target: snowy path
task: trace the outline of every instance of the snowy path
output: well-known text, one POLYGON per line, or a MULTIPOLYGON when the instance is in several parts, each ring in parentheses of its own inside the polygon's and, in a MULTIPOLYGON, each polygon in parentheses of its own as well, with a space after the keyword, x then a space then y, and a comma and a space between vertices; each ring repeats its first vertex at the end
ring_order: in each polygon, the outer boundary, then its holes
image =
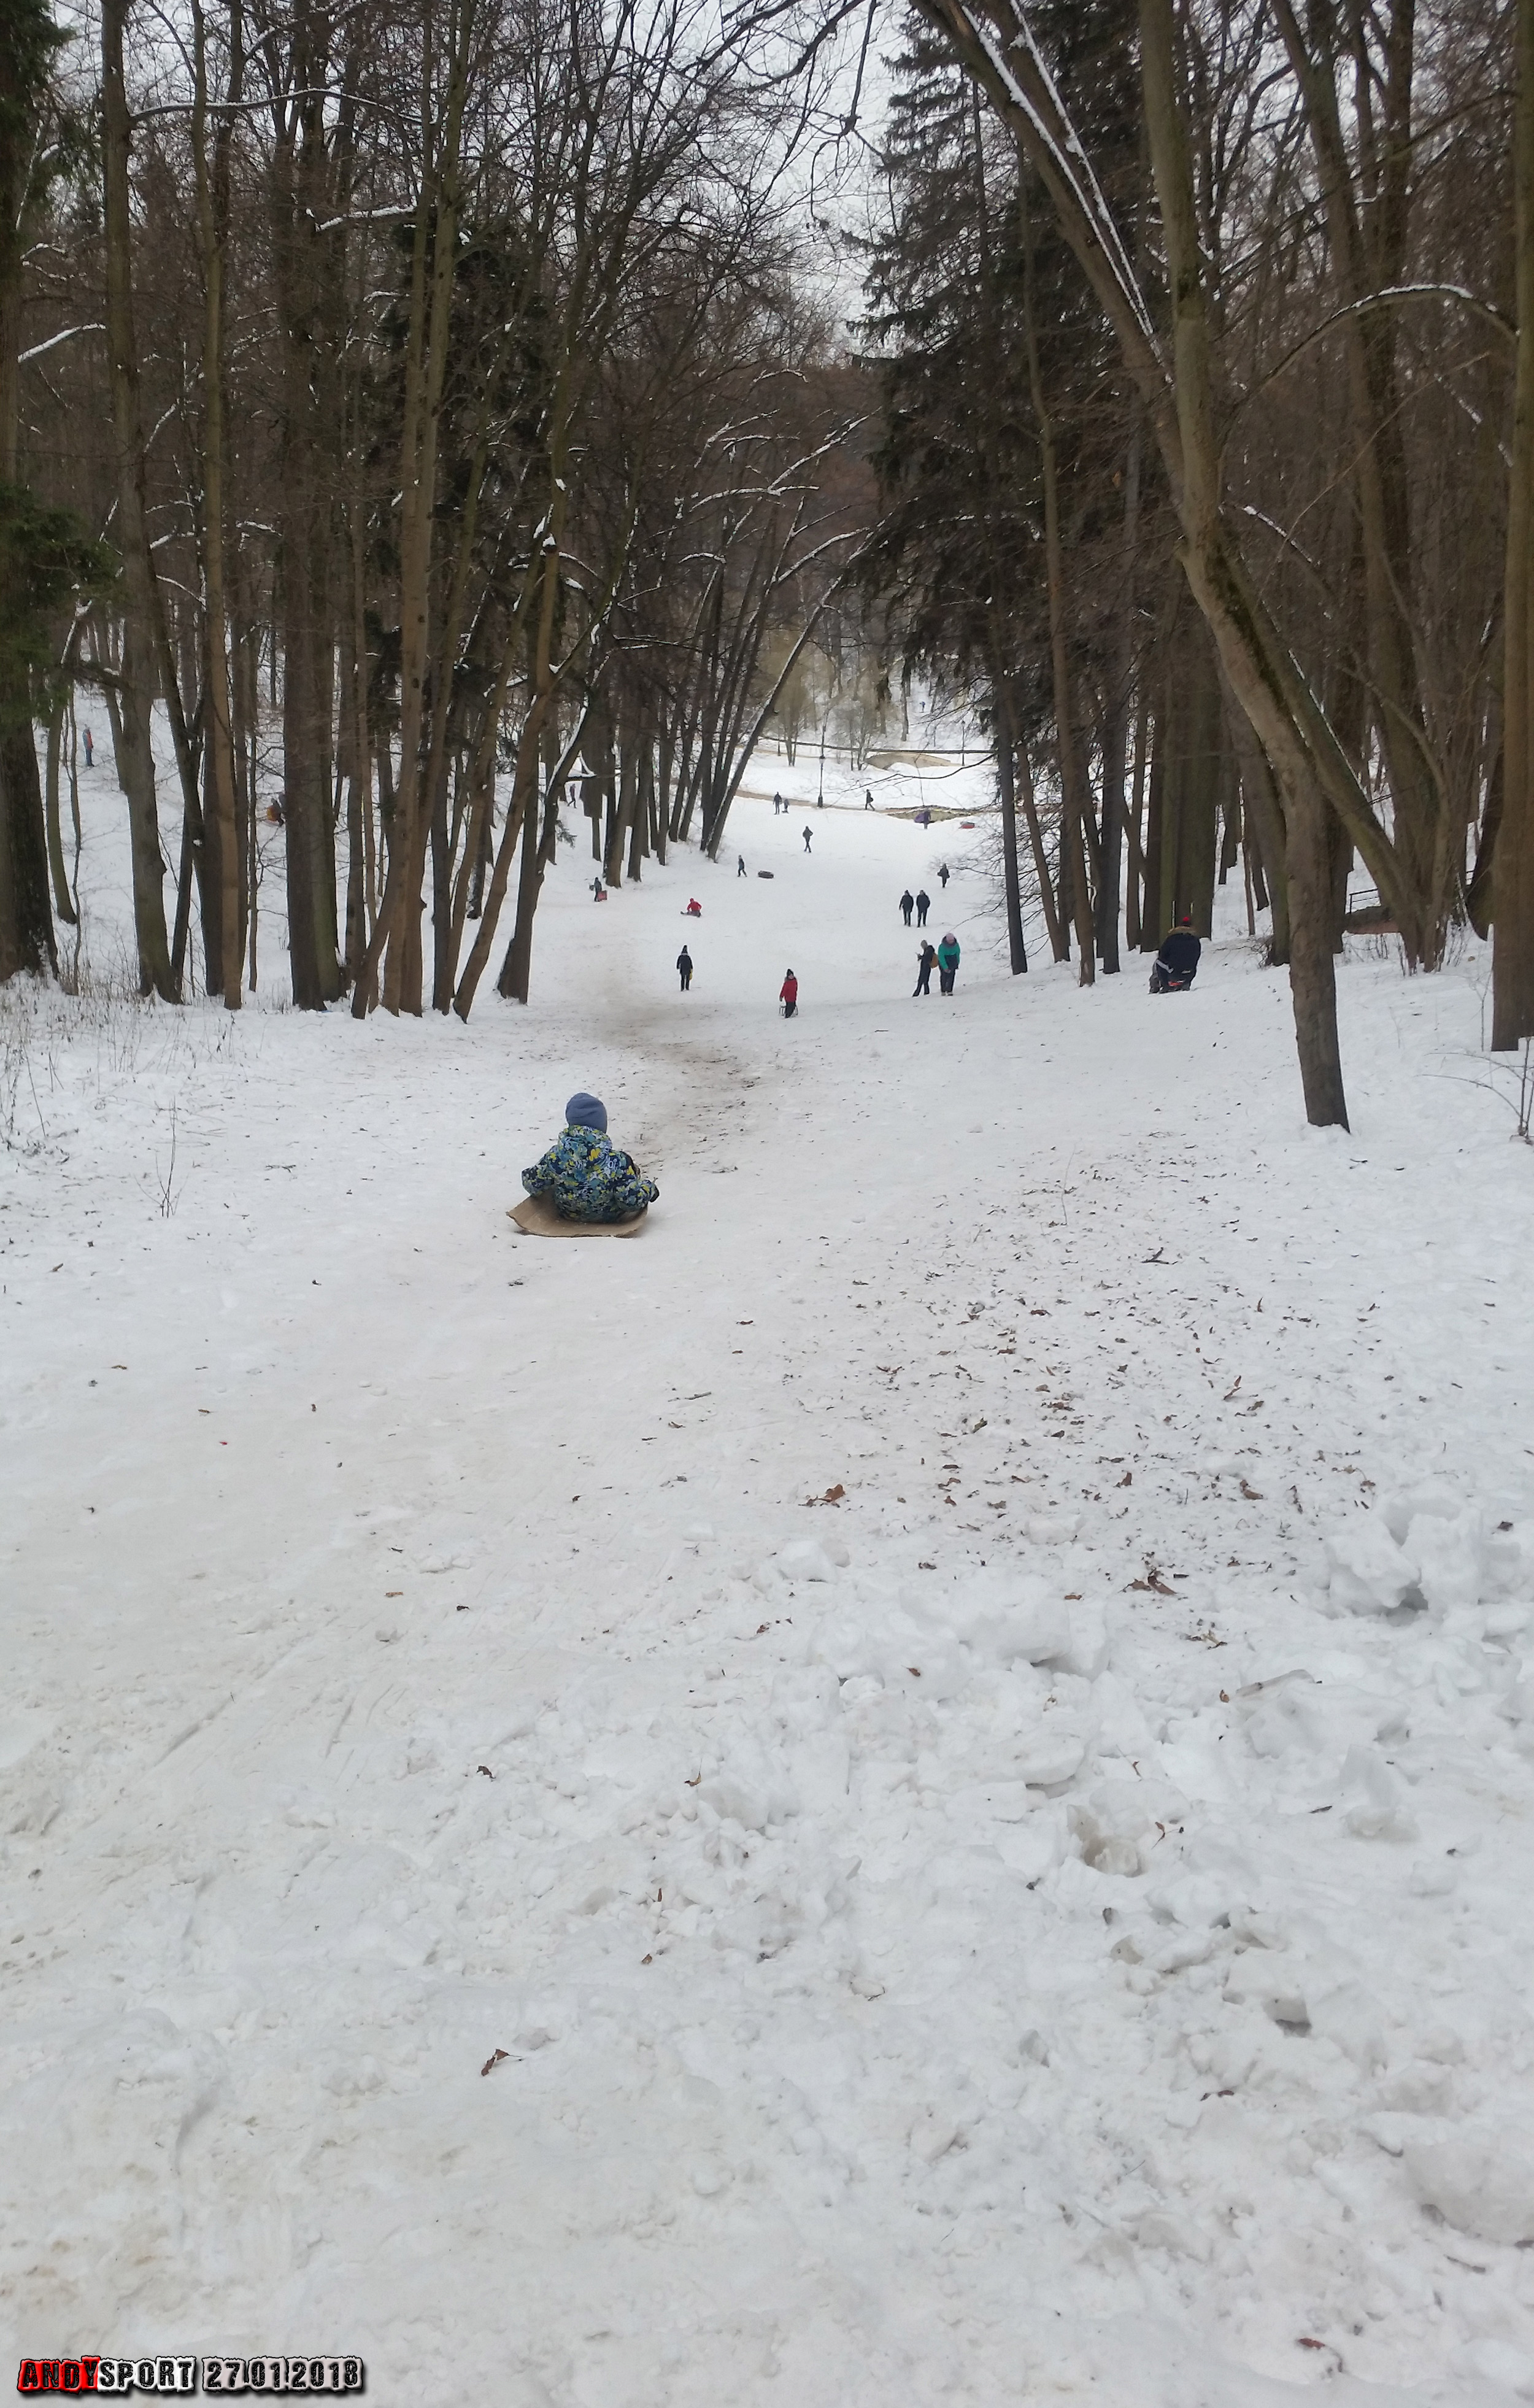
POLYGON ((1334 2400, 1479 2404, 1534 2398, 1531 1809, 1534 1723, 1517 1652, 1534 1640, 1532 1159, 1473 1079, 1481 959, 1434 982, 1356 963, 1344 979, 1353 1139, 1302 1130, 1284 987, 1231 945, 1184 1003, 1150 1005, 1139 969, 1083 996, 1057 972, 1013 984, 984 955, 972 882, 949 890, 966 953, 956 1002, 914 1002, 897 891, 964 838, 851 813, 816 814, 814 859, 766 805, 739 808, 740 842, 772 885, 682 863, 595 910, 566 857, 539 935, 533 1011, 485 1008, 467 1030, 191 1012, 33 1038, 36 1154, 0 1158, 5 2076, 0 2295, 13 2348, 360 2350, 385 2408, 484 2398, 503 2408, 864 2408, 1093 2397, 1124 2408, 1243 2408, 1321 2385, 1334 2400), (520 1240, 504 1211, 581 1084, 663 1188, 654 1225, 631 1247, 520 1240), (770 1000, 791 959, 803 1017, 783 1025, 770 1000), (682 1001, 669 962, 686 932, 699 975, 682 1001))

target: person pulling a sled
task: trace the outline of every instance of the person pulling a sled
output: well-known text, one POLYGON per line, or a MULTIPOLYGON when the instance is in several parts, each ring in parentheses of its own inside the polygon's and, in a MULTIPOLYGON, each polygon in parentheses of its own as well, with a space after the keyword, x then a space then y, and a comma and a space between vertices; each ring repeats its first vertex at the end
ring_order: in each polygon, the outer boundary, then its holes
POLYGON ((572 1096, 566 1106, 566 1128, 538 1163, 522 1173, 523 1186, 530 1197, 548 1196, 561 1218, 586 1223, 621 1222, 643 1212, 659 1196, 657 1183, 643 1177, 630 1156, 609 1142, 605 1106, 584 1091, 572 1096))
POLYGON ((1160 945, 1150 981, 1150 993, 1155 994, 1188 991, 1194 982, 1201 954, 1200 940, 1193 926, 1191 913, 1184 911, 1160 945))
POLYGON ((789 968, 780 992, 780 1000, 782 1006, 785 1019, 796 1015, 798 983, 794 972, 789 968))

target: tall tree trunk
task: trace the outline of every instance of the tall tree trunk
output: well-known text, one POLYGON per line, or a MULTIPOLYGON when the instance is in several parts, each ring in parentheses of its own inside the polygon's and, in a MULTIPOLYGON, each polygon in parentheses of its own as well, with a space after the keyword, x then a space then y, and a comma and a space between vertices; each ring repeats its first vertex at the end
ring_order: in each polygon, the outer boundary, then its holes
POLYGON ((206 25, 201 0, 193 0, 194 89, 192 137, 196 192, 196 222, 204 274, 203 385, 203 565, 206 606, 204 745, 206 750, 208 808, 205 835, 217 897, 216 917, 204 898, 205 963, 208 994, 222 994, 229 1010, 240 1010, 242 996, 240 852, 231 704, 225 562, 224 285, 230 204, 230 150, 234 117, 243 93, 243 38, 240 0, 229 0, 230 62, 226 109, 220 118, 210 166, 207 148, 208 94, 206 25))
POLYGON ((1125 913, 1125 944, 1131 952, 1141 949, 1144 910, 1144 858, 1142 830, 1145 795, 1150 706, 1149 682, 1142 670, 1135 700, 1134 752, 1129 811, 1126 825, 1128 874, 1125 913))
POLYGON ((1514 214, 1517 341, 1506 542, 1501 816, 1493 862, 1494 936, 1492 1046, 1498 1051, 1512 1050, 1534 1034, 1534 0, 1518 0, 1516 22, 1516 92, 1514 131, 1514 214))
POLYGON ((21 970, 57 972, 58 961, 49 895, 49 870, 43 804, 31 722, 0 733, 0 983, 21 970))
POLYGON ((1016 804, 1012 738, 1009 715, 999 692, 994 691, 992 714, 1000 805, 1004 889, 1011 972, 1014 975, 1025 973, 1028 968, 1022 915, 1017 845, 1016 804))
POLYGON ((111 716, 118 773, 129 813, 134 909, 140 993, 176 999, 166 926, 151 718, 154 655, 152 567, 147 535, 143 437, 133 312, 129 165, 130 125, 123 70, 123 36, 130 0, 101 0, 102 129, 107 336, 116 460, 117 535, 123 564, 125 621, 121 685, 111 716))
MULTIPOLYGON (((1344 308, 1338 333, 1344 351, 1353 439, 1352 466, 1369 675, 1378 701, 1372 717, 1391 791, 1395 844, 1406 890, 1396 911, 1409 962, 1436 968, 1441 954, 1447 895, 1434 892, 1441 822, 1448 802, 1423 716, 1412 623, 1411 521, 1395 360, 1395 321, 1390 309, 1366 310, 1357 306, 1372 292, 1399 284, 1405 264, 1412 144, 1411 106, 1415 0, 1385 0, 1386 73, 1380 90, 1382 157, 1373 161, 1376 189, 1366 222, 1356 205, 1337 82, 1329 10, 1313 10, 1303 33, 1289 0, 1274 0, 1274 13, 1302 98, 1319 177, 1333 265, 1344 308)), ((1376 110, 1357 117, 1359 141, 1371 149, 1376 110)), ((1334 869, 1343 847, 1333 839, 1334 869)))
POLYGON ((1085 821, 1091 806, 1075 719, 1066 624, 1065 580, 1054 422, 1046 403, 1040 367, 1034 303, 1034 247, 1025 202, 1025 325, 1030 393, 1039 451, 1044 509, 1047 585, 1057 754, 1061 790, 1060 868, 1062 922, 1068 891, 1079 951, 1079 978, 1082 985, 1095 982, 1096 961, 1092 902, 1086 874, 1085 821))
POLYGON ((331 785, 334 620, 332 580, 335 500, 327 471, 334 446, 334 352, 339 335, 321 230, 329 209, 334 183, 323 92, 333 67, 329 21, 323 10, 305 8, 297 18, 292 63, 294 92, 289 96, 271 167, 272 244, 280 345, 280 503, 279 520, 281 592, 283 798, 290 958, 294 1000, 300 1010, 323 1010, 340 994, 344 979, 339 958, 331 785))
MULTIPOLYGON (((49 836, 57 824, 57 725, 49 728, 51 814, 46 825, 32 729, 31 669, 24 658, 0 665, 0 983, 24 969, 57 968, 49 885, 49 836)), ((16 485, 18 455, 19 357, 24 251, 40 104, 55 36, 50 10, 13 2, 0 20, 0 489, 16 485)), ((53 868, 61 917, 74 919, 59 846, 53 868)))
POLYGON ((1219 665, 1206 623, 1198 613, 1186 607, 1180 614, 1170 652, 1166 714, 1159 733, 1164 769, 1160 835, 1160 888, 1156 902, 1156 928, 1162 936, 1187 913, 1201 937, 1211 933, 1217 830, 1224 756, 1224 719, 1219 665))
POLYGON ((59 919, 68 925, 78 925, 79 915, 65 861, 60 810, 60 769, 67 704, 59 702, 48 725, 45 784, 45 807, 47 847, 53 889, 54 909, 59 919))
MULTIPOLYGON (((428 782, 434 752, 426 713, 427 680, 432 659, 431 597, 438 443, 459 220, 462 130, 469 80, 469 36, 475 0, 449 0, 447 87, 440 120, 430 42, 423 54, 421 122, 422 167, 414 227, 405 359, 400 501, 401 757, 389 875, 368 960, 369 973, 380 944, 384 944, 382 998, 386 1010, 419 1014, 423 1007, 422 899, 432 799, 428 782)), ((443 658, 439 675, 451 677, 451 664, 443 658)))
POLYGON ((1101 871, 1096 918, 1097 949, 1106 975, 1120 969, 1119 936, 1125 767, 1135 662, 1135 595, 1143 439, 1142 426, 1138 412, 1130 437, 1125 471, 1125 494, 1121 553, 1121 585, 1115 605, 1116 629, 1110 671, 1111 682, 1102 725, 1102 809, 1101 871))
MULTIPOLYGON (((1153 168, 1161 209, 1173 309, 1174 385, 1182 474, 1178 509, 1183 535, 1179 552, 1190 584, 1220 646, 1228 676, 1271 758, 1283 797, 1292 913, 1290 977, 1298 1056, 1308 1117, 1313 1125, 1348 1125, 1336 1018, 1335 973, 1326 921, 1327 873, 1324 797, 1315 766, 1273 687, 1255 602, 1221 518, 1221 458, 1214 423, 1209 321, 1197 238, 1187 135, 1178 87, 1172 0, 1140 0, 1142 73, 1153 168)), ((1333 752, 1340 756, 1334 734, 1312 705, 1333 752)))

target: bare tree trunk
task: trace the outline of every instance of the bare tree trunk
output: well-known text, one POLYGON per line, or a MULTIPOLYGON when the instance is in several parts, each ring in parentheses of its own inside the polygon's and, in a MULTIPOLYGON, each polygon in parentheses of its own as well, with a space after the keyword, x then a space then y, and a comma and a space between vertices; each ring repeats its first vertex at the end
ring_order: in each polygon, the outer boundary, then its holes
MULTIPOLYGON (((49 887, 49 836, 57 824, 56 726, 50 727, 50 789, 55 807, 47 827, 33 737, 30 665, 11 657, 0 666, 0 983, 23 970, 58 969, 49 887)), ((27 28, 0 25, 0 487, 12 487, 17 476, 20 333, 28 210, 41 89, 47 75, 47 44, 40 27, 33 29, 43 54, 26 63, 27 28)), ((73 920, 62 867, 62 847, 54 864, 61 915, 73 920)))
POLYGON ((196 218, 205 284, 203 358, 204 416, 203 469, 204 497, 203 564, 206 603, 206 707, 204 724, 209 802, 206 831, 218 901, 215 918, 204 899, 205 964, 208 994, 222 993, 227 1009, 240 1010, 242 996, 240 853, 231 706, 224 545, 224 283, 230 202, 231 113, 242 97, 243 39, 239 0, 230 0, 230 67, 227 104, 214 137, 211 173, 207 154, 207 78, 206 26, 201 0, 193 0, 194 89, 192 136, 196 190, 196 218))
POLYGON ((1142 835, 1149 721, 1149 693, 1147 681, 1142 673, 1136 699, 1133 763, 1129 813, 1126 824, 1128 877, 1125 913, 1125 944, 1129 951, 1138 951, 1141 946, 1144 885, 1144 863, 1142 835))
POLYGON ((1025 973, 1028 968, 1023 926, 1017 850, 1017 836, 1012 738, 1009 715, 998 692, 993 697, 993 721, 1001 816, 1004 886, 1011 970, 1013 975, 1025 973))
POLYGON ((22 969, 58 971, 57 953, 49 898, 49 874, 43 803, 31 723, 0 733, 0 982, 22 969))
POLYGON ((176 994, 165 916, 164 876, 151 728, 154 612, 145 510, 144 450, 133 315, 129 165, 130 126, 123 71, 123 35, 130 0, 101 0, 102 131, 107 332, 116 460, 117 526, 125 586, 125 624, 121 684, 111 717, 118 772, 129 813, 135 922, 140 993, 174 1001, 176 994))
POLYGON ((62 700, 56 707, 48 726, 45 785, 45 805, 47 847, 53 889, 54 909, 59 919, 68 925, 78 924, 79 913, 70 885, 64 847, 60 810, 60 767, 66 707, 62 700))
POLYGON ((1038 806, 1031 762, 1010 682, 1003 681, 1003 690, 1012 743, 1014 790, 1020 776, 1020 790, 1040 901, 1054 960, 1058 963, 1068 959, 1068 936, 1056 906, 1038 806))
MULTIPOLYGON (((400 504, 401 756, 389 874, 366 968, 384 943, 382 997, 386 1010, 419 1014, 423 1008, 422 897, 432 797, 424 786, 432 750, 425 713, 427 675, 431 657, 431 584, 438 441, 457 246, 462 131, 469 80, 469 37, 475 0, 449 0, 446 106, 438 125, 430 40, 423 54, 421 109, 422 170, 414 232, 405 365, 400 504)), ((444 659, 439 674, 452 674, 444 659)))
POLYGON ((1122 583, 1116 605, 1117 635, 1110 674, 1111 682, 1103 719, 1101 872, 1096 917, 1097 948, 1106 975, 1120 970, 1119 921, 1120 917, 1125 765, 1135 659, 1135 568, 1139 539, 1139 518, 1143 441, 1141 422, 1137 414, 1130 438, 1125 474, 1125 502, 1122 534, 1122 583))
MULTIPOLYGON (((1300 91, 1322 188, 1332 261, 1346 309, 1338 328, 1347 365, 1361 595, 1369 675, 1378 700, 1373 718, 1392 792, 1395 846, 1404 867, 1407 909, 1398 897, 1397 914, 1409 961, 1435 967, 1440 958, 1446 896, 1434 892, 1434 863, 1446 796, 1423 718, 1410 612, 1411 575, 1410 517, 1396 375, 1394 317, 1389 310, 1364 311, 1356 306, 1369 292, 1399 283, 1404 257, 1412 142, 1411 100, 1415 0, 1388 0, 1381 14, 1385 22, 1386 73, 1380 90, 1382 150, 1366 229, 1355 204, 1330 41, 1329 11, 1312 9, 1306 36, 1288 0, 1274 0, 1274 13, 1300 91)), ((1357 122, 1366 150, 1373 144, 1374 110, 1357 122)))
MULTIPOLYGON (((561 580, 559 550, 566 507, 566 490, 559 470, 565 461, 562 442, 552 447, 551 480, 554 491, 546 515, 544 547, 538 560, 538 615, 532 648, 531 696, 519 738, 510 799, 480 924, 453 998, 453 1010, 466 1022, 488 960, 525 812, 536 799, 541 734, 554 703, 558 681, 552 656, 552 636, 561 580)), ((496 700, 496 716, 506 693, 504 676, 496 700)))
POLYGON ((1335 975, 1326 921, 1327 870, 1324 799, 1316 769, 1272 686, 1254 603, 1221 521, 1219 446, 1214 426, 1208 315, 1197 241, 1186 131, 1178 92, 1172 0, 1140 0, 1142 76, 1153 166, 1161 210, 1173 306, 1174 381, 1182 473, 1179 514, 1184 536, 1179 552, 1191 587, 1219 643, 1229 679, 1272 759, 1284 799, 1292 910, 1291 985, 1299 1063, 1308 1117, 1313 1125, 1348 1125, 1336 1020, 1335 975))
POLYGON ((1514 149, 1514 208, 1517 342, 1506 543, 1501 817, 1494 858, 1493 1049, 1509 1051, 1534 1035, 1534 0, 1518 0, 1516 22, 1516 87, 1514 149))
POLYGON ((1078 945, 1080 983, 1094 983, 1096 974, 1095 932, 1086 869, 1084 825, 1090 804, 1075 724, 1065 617, 1064 569, 1054 424, 1043 392, 1035 318, 1033 281, 1034 250, 1025 200, 1025 324, 1030 393, 1039 443, 1044 508, 1046 568, 1057 752, 1062 797, 1061 845, 1062 915, 1067 886, 1078 945))

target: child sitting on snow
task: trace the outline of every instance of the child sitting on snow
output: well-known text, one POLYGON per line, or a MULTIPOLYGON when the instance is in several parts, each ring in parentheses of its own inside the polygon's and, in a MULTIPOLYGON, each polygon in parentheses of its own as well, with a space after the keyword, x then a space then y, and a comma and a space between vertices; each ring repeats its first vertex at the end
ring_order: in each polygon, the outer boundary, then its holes
POLYGON ((591 1223, 618 1222, 643 1212, 659 1197, 657 1184, 642 1176, 629 1155, 612 1146, 608 1139, 606 1108, 591 1095, 580 1092, 568 1100, 566 1130, 540 1160, 521 1175, 528 1196, 549 1196, 562 1218, 591 1223))

